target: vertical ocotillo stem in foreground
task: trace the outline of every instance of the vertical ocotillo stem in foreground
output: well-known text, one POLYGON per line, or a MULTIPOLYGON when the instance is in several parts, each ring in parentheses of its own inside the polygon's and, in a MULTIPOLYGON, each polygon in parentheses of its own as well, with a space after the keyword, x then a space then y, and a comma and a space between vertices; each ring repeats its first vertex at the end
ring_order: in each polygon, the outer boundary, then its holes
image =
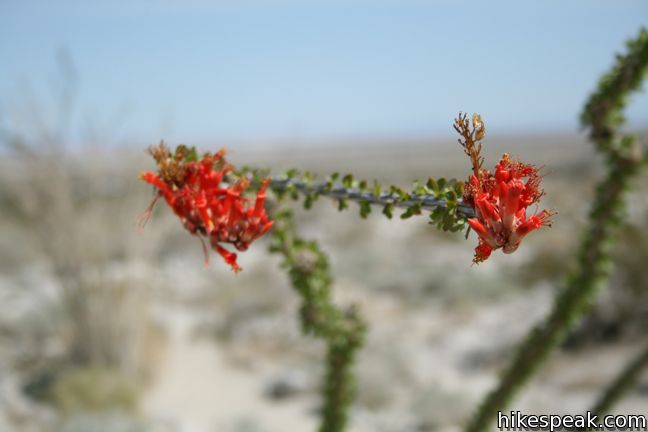
POLYGON ((300 296, 302 301, 300 311, 303 332, 324 339, 327 348, 325 380, 322 387, 323 405, 320 432, 340 432, 344 430, 348 419, 348 412, 354 396, 355 384, 352 369, 356 354, 363 342, 365 331, 365 325, 352 306, 347 310, 341 310, 332 302, 331 279, 328 263, 325 255, 315 241, 307 241, 299 237, 294 226, 292 214, 286 210, 275 215, 271 251, 281 254, 284 259, 282 264, 287 270, 293 286, 300 296))

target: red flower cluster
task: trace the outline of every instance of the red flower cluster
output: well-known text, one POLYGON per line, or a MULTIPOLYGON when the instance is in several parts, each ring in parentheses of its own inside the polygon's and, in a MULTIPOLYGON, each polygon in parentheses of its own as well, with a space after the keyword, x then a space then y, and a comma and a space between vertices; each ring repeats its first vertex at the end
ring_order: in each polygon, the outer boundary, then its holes
POLYGON ((241 269, 236 261, 237 255, 222 246, 226 243, 232 244, 238 251, 245 251, 252 242, 267 232, 274 223, 268 219, 264 206, 269 178, 263 181, 256 194, 256 199, 253 204, 244 194, 249 185, 248 179, 241 179, 232 184, 224 183, 224 178, 234 168, 224 159, 224 149, 213 155, 207 153, 198 160, 195 151, 180 145, 173 155, 163 143, 149 150, 158 165, 158 172, 143 172, 141 179, 157 188, 157 195, 142 218, 145 223, 158 197, 163 197, 179 218, 187 230, 201 239, 207 263, 208 257, 203 237, 207 237, 212 248, 237 272, 241 269))
POLYGON ((487 259, 493 250, 501 248, 504 253, 512 253, 517 249, 522 239, 532 231, 544 226, 550 225, 550 218, 554 213, 546 210, 527 216, 527 208, 531 205, 537 203, 544 193, 540 187, 541 177, 537 167, 517 161, 512 161, 506 153, 495 167, 494 175, 485 169, 478 168, 469 180, 463 200, 475 210, 475 218, 468 219, 469 226, 479 235, 479 243, 475 250, 474 262, 478 263, 487 259))

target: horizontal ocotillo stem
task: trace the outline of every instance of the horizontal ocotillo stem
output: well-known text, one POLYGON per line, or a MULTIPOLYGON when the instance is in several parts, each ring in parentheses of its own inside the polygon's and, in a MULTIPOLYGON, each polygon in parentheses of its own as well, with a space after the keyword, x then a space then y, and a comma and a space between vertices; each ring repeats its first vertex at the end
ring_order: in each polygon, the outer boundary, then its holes
MULTIPOLYGON (((419 195, 411 193, 409 199, 403 200, 399 195, 392 193, 382 193, 379 197, 370 192, 364 191, 354 188, 347 188, 338 184, 334 184, 332 188, 325 182, 317 182, 310 184, 294 179, 271 178, 270 187, 274 189, 284 190, 290 187, 303 194, 316 194, 336 199, 345 199, 350 201, 359 202, 365 201, 371 204, 382 206, 391 205, 395 207, 407 209, 420 203, 421 210, 432 211, 439 207, 446 208, 446 202, 443 198, 438 198, 432 195, 419 195)), ((466 218, 474 217, 474 212, 472 208, 459 200, 458 212, 466 218)))

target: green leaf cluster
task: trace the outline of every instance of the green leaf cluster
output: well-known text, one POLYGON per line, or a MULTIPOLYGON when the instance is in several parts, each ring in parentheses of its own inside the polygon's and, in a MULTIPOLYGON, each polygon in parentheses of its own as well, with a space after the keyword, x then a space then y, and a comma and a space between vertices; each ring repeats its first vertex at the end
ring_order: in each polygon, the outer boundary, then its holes
POLYGON ((423 210, 430 210, 430 224, 441 230, 455 232, 466 230, 466 207, 461 207, 464 190, 464 183, 458 180, 441 178, 436 180, 431 177, 425 184, 415 181, 409 191, 391 184, 385 191, 380 183, 375 181, 370 185, 366 180, 356 180, 352 174, 341 175, 336 172, 327 177, 325 181, 320 183, 314 183, 315 176, 311 173, 292 169, 271 183, 271 188, 279 200, 289 197, 299 201, 300 195, 304 197, 303 208, 310 209, 320 196, 328 196, 337 201, 339 211, 349 209, 349 201, 357 202, 360 217, 364 219, 372 212, 374 205, 382 207, 382 214, 389 219, 393 218, 396 208, 404 208, 399 218, 406 219, 422 214, 423 210))
POLYGON ((436 207, 430 214, 430 223, 443 231, 458 232, 462 231, 466 228, 467 222, 464 214, 460 212, 460 206, 461 200, 464 194, 464 182, 453 179, 447 181, 444 177, 437 180, 430 178, 426 184, 425 188, 427 193, 431 193, 437 198, 445 201, 445 207, 436 207))

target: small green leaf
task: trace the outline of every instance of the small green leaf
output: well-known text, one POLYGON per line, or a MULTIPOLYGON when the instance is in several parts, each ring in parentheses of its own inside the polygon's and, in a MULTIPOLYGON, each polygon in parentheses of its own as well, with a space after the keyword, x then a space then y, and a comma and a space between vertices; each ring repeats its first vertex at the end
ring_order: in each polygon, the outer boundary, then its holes
POLYGON ((313 195, 312 194, 308 194, 305 199, 304 202, 304 208, 308 210, 311 209, 314 201, 313 195))
POLYGON ((375 180, 374 179, 373 190, 373 195, 378 198, 379 197, 382 195, 381 185, 375 180))
POLYGON ((345 188, 352 188, 353 184, 353 178, 352 174, 348 174, 344 176, 342 180, 342 183, 345 188))
POLYGON ((315 178, 315 177, 311 172, 307 171, 305 171, 302 176, 302 178, 305 184, 308 185, 312 184, 312 183, 315 178))
POLYGON ((432 224, 437 224, 444 214, 444 209, 440 207, 436 207, 429 215, 431 225, 432 224))
POLYGON ((388 219, 392 219, 393 215, 394 206, 392 204, 389 204, 385 205, 382 212, 388 219))
POLYGON ((339 198, 338 201, 338 210, 341 211, 349 207, 346 199, 342 198, 339 198))
POLYGON ((421 213, 421 205, 422 204, 418 203, 407 208, 405 212, 400 215, 401 219, 407 219, 415 215, 417 215, 421 213))
POLYGON ((426 194, 427 192, 425 187, 422 185, 417 181, 416 180, 413 184, 413 189, 412 187, 413 192, 419 196, 427 195, 426 194))
POLYGON ((435 194, 438 193, 439 189, 438 183, 437 183, 435 179, 431 178, 429 178, 426 185, 428 189, 429 189, 435 193, 435 194))
POLYGON ((197 150, 195 146, 191 146, 193 147, 188 148, 185 157, 185 162, 192 162, 197 161, 199 160, 199 156, 197 150))
POLYGON ((458 196, 462 196, 464 195, 464 191, 465 183, 462 181, 457 181, 457 182, 455 185, 455 191, 458 196))
POLYGON ((371 212, 371 206, 369 202, 365 200, 361 201, 360 202, 360 216, 364 219, 368 218, 367 217, 371 212))

